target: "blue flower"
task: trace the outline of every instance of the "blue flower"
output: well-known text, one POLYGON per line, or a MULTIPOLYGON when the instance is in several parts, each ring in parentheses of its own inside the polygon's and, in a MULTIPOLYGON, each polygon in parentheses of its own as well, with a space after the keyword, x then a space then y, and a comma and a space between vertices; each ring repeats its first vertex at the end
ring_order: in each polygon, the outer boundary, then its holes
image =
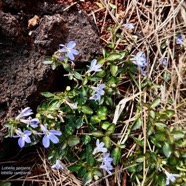
POLYGON ((134 62, 133 63, 137 65, 140 70, 143 76, 144 75, 147 73, 144 71, 144 69, 147 65, 147 61, 144 53, 140 51, 136 54, 136 56, 130 59, 134 62))
POLYGON ((106 153, 101 159, 102 163, 100 167, 101 168, 105 170, 106 170, 109 175, 112 175, 112 173, 110 172, 113 168, 111 164, 113 160, 113 158, 109 157, 110 155, 110 153, 106 153))
POLYGON ((33 111, 29 108, 31 107, 28 107, 24 109, 20 112, 20 114, 14 119, 18 120, 24 117, 29 116, 33 114, 33 111))
POLYGON ((27 124, 27 128, 29 125, 33 128, 37 128, 39 123, 40 123, 38 118, 31 119, 33 118, 31 117, 27 118, 29 119, 20 119, 21 122, 27 124))
POLYGON ((174 177, 180 177, 180 175, 178 174, 172 174, 168 172, 165 170, 166 178, 166 185, 169 185, 171 180, 171 182, 175 182, 176 178, 174 177))
POLYGON ((48 130, 46 126, 47 125, 40 125, 42 132, 43 130, 44 136, 42 140, 42 143, 45 148, 48 148, 50 145, 50 140, 55 144, 59 142, 59 140, 56 136, 56 135, 59 136, 62 134, 60 131, 54 130, 48 130))
POLYGON ((167 58, 160 58, 158 61, 160 65, 162 65, 167 66, 168 64, 167 58))
POLYGON ((94 95, 91 97, 89 98, 95 100, 96 101, 101 99, 101 95, 104 95, 105 91, 103 89, 105 88, 105 84, 100 84, 100 85, 96 87, 92 87, 92 88, 94 91, 94 95))
POLYGON ((57 159, 55 164, 51 166, 53 167, 50 168, 56 168, 57 170, 61 169, 65 169, 64 168, 62 165, 61 161, 57 159))
POLYGON ((178 34, 176 40, 176 44, 180 45, 183 44, 183 38, 181 34, 178 34))
POLYGON ((101 67, 102 65, 101 64, 97 64, 96 65, 97 61, 96 59, 93 59, 90 66, 89 71, 88 69, 87 73, 93 72, 91 71, 98 72, 102 71, 101 67))
POLYGON ((74 60, 74 55, 78 55, 80 53, 75 49, 73 48, 77 45, 76 44, 74 41, 70 41, 67 45, 68 46, 66 46, 62 44, 59 45, 59 46, 64 48, 59 49, 59 52, 62 53, 66 53, 68 57, 70 60, 74 60))
POLYGON ((31 131, 25 130, 23 133, 19 127, 18 129, 15 130, 17 131, 15 131, 17 135, 12 137, 16 138, 20 138, 18 140, 18 144, 20 147, 21 148, 25 146, 25 141, 27 143, 31 143, 30 137, 29 136, 33 133, 31 131))
POLYGON ((131 23, 128 23, 121 25, 127 29, 132 30, 134 29, 134 25, 131 23))
POLYGON ((96 141, 96 147, 93 152, 93 154, 100 153, 98 152, 103 152, 103 153, 107 152, 107 148, 104 147, 104 143, 102 141, 101 144, 98 138, 96 141))

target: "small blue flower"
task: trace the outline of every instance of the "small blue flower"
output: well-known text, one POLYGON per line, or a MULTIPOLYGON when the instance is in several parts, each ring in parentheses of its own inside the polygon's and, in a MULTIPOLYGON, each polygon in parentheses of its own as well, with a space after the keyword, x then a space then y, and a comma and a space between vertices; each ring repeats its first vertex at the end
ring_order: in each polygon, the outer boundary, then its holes
POLYGON ((57 159, 55 164, 51 166, 53 167, 50 168, 53 168, 54 170, 54 168, 58 170, 63 169, 65 168, 63 167, 61 161, 57 159))
POLYGON ((101 144, 98 138, 96 141, 96 147, 93 152, 93 154, 100 153, 98 152, 103 152, 103 153, 107 152, 107 148, 104 147, 104 143, 102 141, 101 144))
POLYGON ((101 99, 101 96, 104 95, 105 91, 103 89, 105 88, 105 84, 100 84, 100 85, 96 87, 92 87, 92 88, 94 91, 94 95, 91 97, 89 98, 96 101, 101 99))
POLYGON ((136 54, 136 56, 132 58, 131 57, 131 61, 133 61, 133 63, 137 65, 140 70, 142 74, 142 75, 146 75, 146 73, 144 69, 147 65, 147 61, 144 53, 140 51, 136 54))
POLYGON ((86 72, 89 73, 93 71, 94 72, 98 72, 102 71, 101 66, 103 65, 99 64, 95 64, 98 62, 97 61, 96 59, 93 59, 90 66, 89 70, 86 72))
POLYGON ((162 65, 167 66, 168 64, 167 58, 160 58, 158 61, 160 65, 162 65))
POLYGON ((27 118, 29 119, 20 119, 21 122, 27 124, 27 127, 30 126, 33 128, 37 128, 39 123, 40 123, 38 118, 31 119, 33 118, 31 117, 27 118))
POLYGON ((111 163, 113 160, 114 159, 110 157, 110 153, 106 153, 101 159, 103 164, 111 163))
POLYGON ((42 140, 42 143, 45 148, 48 148, 50 145, 50 140, 55 144, 59 142, 59 140, 56 136, 56 135, 59 136, 62 134, 60 131, 54 130, 48 130, 46 126, 47 125, 40 125, 42 132, 43 130, 44 136, 42 140))
POLYGON ((183 39, 182 34, 178 34, 176 40, 176 44, 180 45, 183 44, 183 39))
POLYGON ((105 170, 109 175, 113 175, 112 174, 111 170, 113 170, 113 166, 109 163, 105 164, 101 164, 100 168, 105 170))
POLYGON ((110 153, 106 153, 101 159, 102 163, 100 167, 101 168, 106 170, 109 175, 112 175, 112 173, 110 172, 113 168, 111 164, 113 160, 113 158, 109 157, 110 155, 110 153))
POLYGON ((77 45, 76 44, 74 41, 70 41, 67 45, 68 46, 66 46, 62 44, 59 45, 59 46, 64 48, 59 49, 59 52, 62 53, 66 53, 68 57, 70 60, 74 60, 74 58, 75 60, 74 55, 78 55, 80 53, 75 49, 73 48, 77 45))
POLYGON ((170 183, 170 181, 174 183, 176 179, 175 177, 180 177, 180 175, 178 174, 172 174, 168 172, 165 170, 166 178, 166 185, 169 185, 170 183))
POLYGON ((127 29, 132 30, 134 29, 134 25, 131 23, 128 23, 121 25, 127 29))
POLYGON ((31 131, 25 130, 23 133, 19 127, 18 129, 15 130, 17 131, 15 131, 17 135, 12 137, 16 138, 20 138, 18 140, 18 144, 20 147, 21 148, 25 146, 25 141, 27 143, 31 143, 30 137, 29 136, 33 133, 31 131))
POLYGON ((29 116, 33 114, 33 111, 29 108, 31 107, 28 107, 24 109, 20 112, 20 114, 14 119, 18 120, 24 117, 29 116))

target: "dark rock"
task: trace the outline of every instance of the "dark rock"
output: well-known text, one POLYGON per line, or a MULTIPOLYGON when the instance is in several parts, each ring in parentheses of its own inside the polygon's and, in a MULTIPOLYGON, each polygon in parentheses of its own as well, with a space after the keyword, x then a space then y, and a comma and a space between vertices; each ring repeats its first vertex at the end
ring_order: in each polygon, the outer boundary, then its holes
POLYGON ((34 45, 35 45, 38 52, 44 54, 51 55, 53 54, 55 50, 57 50, 60 43, 62 43, 66 42, 66 39, 68 35, 68 30, 65 25, 65 23, 61 15, 59 14, 54 14, 56 15, 48 16, 48 15, 43 17, 40 24, 35 30, 30 32, 30 34, 34 41, 34 45))
POLYGON ((46 91, 58 91, 65 87, 66 80, 63 76, 62 68, 52 71, 50 67, 42 63, 46 56, 51 55, 58 49, 60 43, 63 44, 67 43, 72 40, 77 43, 76 48, 80 53, 76 58, 75 63, 86 62, 91 58, 101 54, 101 49, 98 36, 94 25, 86 14, 72 11, 64 12, 61 4, 55 4, 51 1, 33 0, 2 0, 2 10, 0 13, 0 70, 0 123, 2 124, 8 117, 16 115, 20 109, 29 106, 35 109, 42 99, 41 92, 46 91), (28 29, 28 20, 32 18, 36 14, 41 20, 38 26, 31 30, 28 29))

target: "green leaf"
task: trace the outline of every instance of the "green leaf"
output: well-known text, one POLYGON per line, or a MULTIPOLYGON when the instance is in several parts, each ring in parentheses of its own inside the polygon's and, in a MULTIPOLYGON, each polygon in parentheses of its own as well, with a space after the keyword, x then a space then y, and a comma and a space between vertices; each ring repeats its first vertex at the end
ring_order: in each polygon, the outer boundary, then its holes
POLYGON ((118 66, 116 65, 112 65, 111 64, 110 69, 112 76, 115 76, 118 70, 118 66))
POLYGON ((55 70, 57 68, 58 64, 57 65, 54 61, 54 63, 52 63, 52 70, 55 70))
POLYGON ((76 122, 75 123, 76 128, 79 129, 83 124, 83 118, 78 118, 76 122))
POLYGON ((92 117, 91 115, 90 122, 91 124, 95 124, 100 122, 102 120, 98 117, 100 116, 94 115, 92 117))
POLYGON ((63 63, 63 68, 68 72, 72 71, 71 70, 71 68, 70 64, 66 63, 63 63))
POLYGON ((88 78, 86 76, 83 80, 83 85, 86 85, 88 82, 88 78))
POLYGON ((0 186, 11 186, 11 182, 6 182, 2 181, 4 182, 0 182, 0 186))
POLYGON ((172 134, 175 140, 176 139, 180 139, 184 138, 185 135, 184 132, 180 131, 176 131, 172 132, 172 134))
POLYGON ((72 135, 73 134, 75 130, 73 125, 71 124, 67 124, 65 127, 65 133, 69 135, 72 135))
POLYGON ((172 153, 171 147, 166 141, 163 147, 163 152, 165 156, 169 158, 172 153))
POLYGON ((82 75, 79 73, 75 71, 73 72, 75 73, 73 73, 76 79, 81 80, 83 80, 82 75))
POLYGON ((160 131, 157 131, 154 135, 155 139, 158 141, 164 142, 166 139, 165 133, 160 131))
POLYGON ((55 101, 57 100, 53 101, 50 105, 49 110, 54 111, 58 109, 59 109, 59 108, 61 104, 61 102, 59 101, 55 101))
POLYGON ((111 156, 113 159, 113 164, 116 165, 120 162, 121 158, 121 149, 119 147, 115 147, 117 148, 114 148, 111 154, 111 156))
POLYGON ((44 60, 43 63, 44 64, 48 65, 53 63, 53 61, 49 58, 48 58, 44 60))
POLYGON ((102 173, 99 169, 95 169, 93 173, 93 174, 98 176, 99 177, 103 176, 102 175, 102 173))
POLYGON ((105 135, 109 136, 110 135, 114 133, 115 129, 115 125, 113 124, 111 124, 107 129, 105 135))
POLYGON ((91 141, 91 137, 88 135, 86 135, 82 137, 82 141, 86 144, 85 145, 89 143, 91 141))
POLYGON ((112 54, 105 59, 108 61, 122 60, 121 59, 122 56, 120 54, 114 53, 112 54))
POLYGON ((93 177, 92 172, 89 172, 85 174, 83 178, 83 184, 86 185, 92 181, 93 177))
POLYGON ((109 149, 111 145, 111 141, 110 137, 106 136, 102 138, 103 141, 106 148, 109 149))
POLYGON ((72 171, 76 172, 80 170, 82 166, 80 165, 73 165, 67 168, 71 171, 72 171))
POLYGON ((88 144, 87 143, 86 150, 86 160, 87 164, 91 165, 90 166, 94 165, 95 160, 92 153, 93 153, 92 147, 88 144))
POLYGON ((140 163, 144 161, 144 156, 140 156, 142 157, 138 157, 136 160, 135 158, 135 162, 140 163))
POLYGON ((141 140, 135 137, 133 137, 133 139, 136 143, 138 145, 142 147, 143 147, 144 143, 144 140, 141 139, 141 140))
POLYGON ((82 167, 78 172, 78 177, 83 177, 85 175, 86 171, 87 171, 85 167, 82 167))
POLYGON ((166 175, 163 173, 161 173, 158 175, 157 182, 159 185, 160 186, 165 186, 166 184, 166 175))
POLYGON ((49 92, 42 92, 41 95, 47 98, 51 98, 56 96, 55 95, 49 92))
POLYGON ((95 131, 91 133, 90 134, 96 137, 103 137, 104 135, 102 131, 96 130, 98 131, 95 131))
POLYGON ((97 114, 101 116, 107 116, 108 114, 108 110, 106 106, 102 106, 97 110, 97 114))
POLYGON ((93 113, 93 111, 90 107, 86 106, 82 106, 81 110, 82 109, 81 111, 85 114, 92 115, 93 113))
POLYGON ((172 117, 175 113, 175 111, 170 109, 168 109, 165 111, 165 115, 166 114, 168 118, 172 118, 172 117))
POLYGON ((80 141, 79 137, 75 136, 70 136, 67 141, 68 145, 72 147, 78 144, 80 141))
POLYGON ((154 111, 152 110, 150 110, 150 113, 149 113, 152 118, 154 119, 155 117, 156 116, 154 111))
POLYGON ((160 127, 164 127, 162 128, 166 127, 166 124, 161 122, 157 122, 156 121, 155 126, 160 127))
POLYGON ((152 102, 150 107, 153 108, 157 107, 160 103, 161 101, 161 99, 159 98, 157 98, 152 101, 154 102, 152 102))
POLYGON ((157 147, 161 148, 162 146, 160 142, 155 139, 157 138, 152 137, 150 138, 152 143, 157 147))
POLYGON ((169 164, 172 166, 176 166, 177 164, 177 158, 175 156, 171 156, 168 160, 169 164))
POLYGON ((105 77, 106 73, 103 69, 102 71, 96 73, 96 76, 101 78, 105 77))
POLYGON ((107 130, 111 124, 110 122, 106 121, 102 123, 101 127, 102 129, 107 130))
POLYGON ((89 76, 88 78, 90 81, 97 82, 103 79, 100 77, 93 76, 89 76))
POLYGON ((136 172, 136 166, 132 166, 126 169, 129 171, 130 172, 136 172))
POLYGON ((141 118, 137 118, 137 119, 133 125, 132 128, 132 130, 136 130, 140 128, 142 126, 142 122, 141 118))

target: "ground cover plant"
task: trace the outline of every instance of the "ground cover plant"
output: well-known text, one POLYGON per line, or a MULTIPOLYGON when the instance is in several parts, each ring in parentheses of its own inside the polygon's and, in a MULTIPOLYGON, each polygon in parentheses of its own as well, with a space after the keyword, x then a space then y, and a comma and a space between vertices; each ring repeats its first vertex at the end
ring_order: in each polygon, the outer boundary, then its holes
POLYGON ((78 178, 83 180, 75 185, 130 185, 134 186, 141 185, 179 185, 184 186, 186 182, 186 138, 184 113, 185 109, 185 89, 184 84, 185 62, 185 34, 186 28, 184 23, 185 7, 184 1, 166 2, 123 2, 126 12, 119 11, 114 2, 101 1, 96 4, 101 10, 105 10, 105 18, 108 14, 115 23, 108 25, 101 38, 105 41, 102 55, 90 59, 90 63, 80 67, 73 61, 79 53, 78 48, 78 43, 71 41, 59 45, 57 51, 50 57, 46 58, 43 64, 50 65, 53 70, 63 65, 70 83, 63 92, 42 92, 45 99, 38 107, 35 114, 30 107, 26 107, 15 117, 9 119, 4 125, 9 129, 6 137, 18 138, 18 146, 22 148, 40 143, 46 151, 45 160, 50 176, 46 177, 51 185, 63 185, 62 175, 69 169, 78 178))

